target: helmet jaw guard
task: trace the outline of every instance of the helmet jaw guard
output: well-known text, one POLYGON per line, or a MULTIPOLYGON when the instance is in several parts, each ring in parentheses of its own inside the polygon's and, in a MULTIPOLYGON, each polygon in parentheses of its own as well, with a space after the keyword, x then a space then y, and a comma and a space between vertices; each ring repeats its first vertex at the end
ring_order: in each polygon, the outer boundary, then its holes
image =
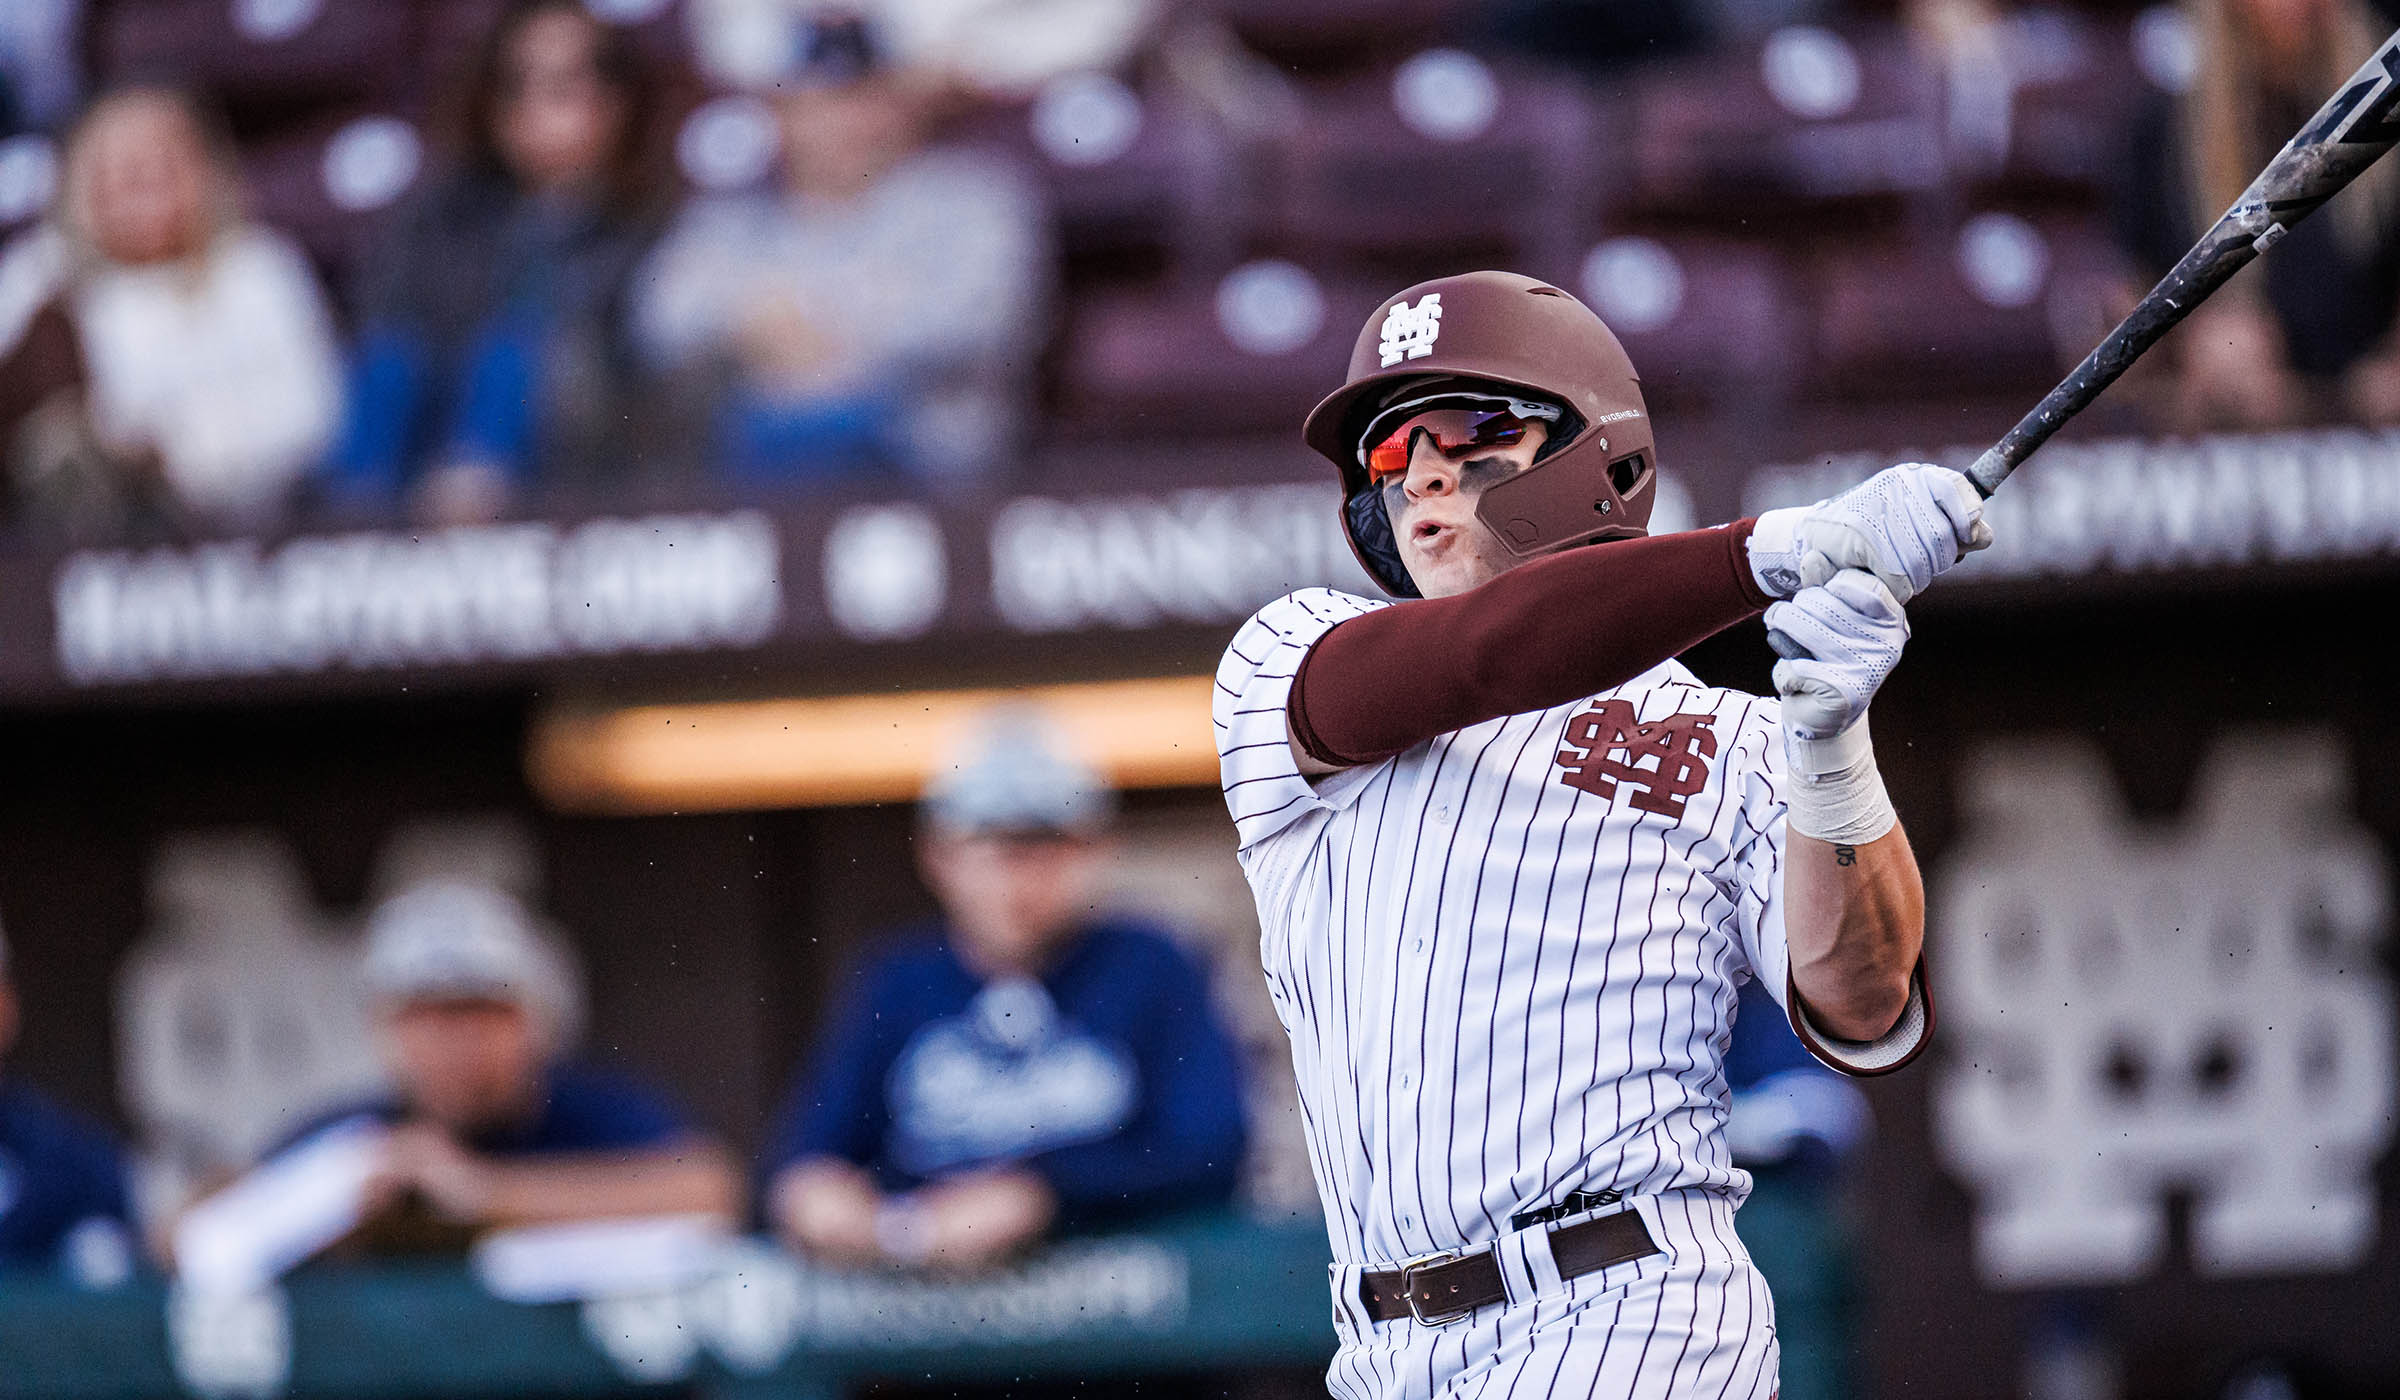
POLYGON ((1477 517, 1519 560, 1577 545, 1646 534, 1656 475, 1648 442, 1630 448, 1621 434, 1613 440, 1603 429, 1587 429, 1557 453, 1537 460, 1527 470, 1487 488, 1477 502, 1477 517))
POLYGON ((1451 379, 1556 400, 1568 410, 1558 435, 1528 469, 1482 493, 1477 517, 1517 560, 1589 543, 1644 534, 1656 496, 1653 434, 1633 365, 1605 323, 1567 293, 1529 278, 1501 272, 1476 272, 1420 284, 1391 299, 1369 320, 1354 348, 1348 381, 1309 414, 1303 437, 1341 470, 1344 487, 1343 523, 1354 552, 1370 576, 1396 597, 1420 596, 1403 565, 1382 496, 1359 459, 1357 435, 1375 409, 1431 379, 1451 379))

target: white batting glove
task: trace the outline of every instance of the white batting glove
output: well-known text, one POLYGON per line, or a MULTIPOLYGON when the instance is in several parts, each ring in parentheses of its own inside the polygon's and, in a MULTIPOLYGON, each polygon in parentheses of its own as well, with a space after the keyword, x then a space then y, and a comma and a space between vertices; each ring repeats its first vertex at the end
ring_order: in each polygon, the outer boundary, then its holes
POLYGON ((1791 780, 1787 789, 1787 821, 1791 831, 1834 843, 1863 844, 1888 833, 1897 820, 1877 769, 1867 723, 1867 706, 1897 663, 1911 631, 1903 609, 1887 587, 1871 573, 1846 568, 1766 610, 1769 643, 1782 659, 1773 668, 1791 780))
POLYGON ((1854 726, 1864 715, 1872 697, 1896 664, 1911 632, 1904 611, 1889 589, 1873 575, 1856 568, 1839 571, 1824 585, 1804 588, 1791 599, 1774 604, 1765 612, 1769 643, 1782 659, 1772 669, 1781 703, 1785 732, 1806 740, 1829 740, 1854 726))
POLYGON ((1766 611, 1766 645, 1776 649, 1776 694, 1783 697, 1783 731, 1802 740, 1828 740, 1859 721, 1908 643, 1908 616, 1886 585, 1863 569, 1844 569, 1823 584, 1805 589, 1766 611))
POLYGON ((1991 529, 1983 519, 1983 497, 1963 474, 1931 464, 1913 463, 1891 467, 1851 489, 1812 506, 1772 510, 1761 514, 1747 543, 1751 568, 1764 592, 1789 598, 1804 588, 1824 584, 1842 569, 1863 569, 1875 575, 1899 602, 1907 601, 1970 553, 1991 544, 1991 529))

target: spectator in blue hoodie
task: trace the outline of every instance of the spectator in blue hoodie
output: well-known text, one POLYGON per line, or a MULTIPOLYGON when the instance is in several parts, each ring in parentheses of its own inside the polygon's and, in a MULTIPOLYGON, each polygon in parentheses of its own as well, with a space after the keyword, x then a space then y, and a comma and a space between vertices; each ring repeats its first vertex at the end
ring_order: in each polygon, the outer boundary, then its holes
POLYGON ((1029 716, 1002 716, 961 763, 941 773, 925 793, 919 859, 945 915, 871 959, 847 990, 795 1088, 768 1148, 766 1206, 776 1233, 810 1255, 841 1266, 880 1263, 964 1270, 989 1266, 1052 1232, 1118 1224, 1231 1200, 1247 1140, 1236 1051, 1212 1006, 1206 974, 1168 935, 1145 923, 1091 913, 1112 797, 1090 770, 1066 756, 1029 716))
MULTIPOLYGON (((133 1253, 126 1177, 116 1146, 99 1128, 75 1117, 21 1083, 0 1072, 0 1270, 23 1267, 63 1270, 68 1276, 89 1283, 111 1282, 130 1271, 133 1253)), ((11 977, 5 939, 0 937, 0 1062, 14 1043, 19 1026, 19 1003, 11 977)))

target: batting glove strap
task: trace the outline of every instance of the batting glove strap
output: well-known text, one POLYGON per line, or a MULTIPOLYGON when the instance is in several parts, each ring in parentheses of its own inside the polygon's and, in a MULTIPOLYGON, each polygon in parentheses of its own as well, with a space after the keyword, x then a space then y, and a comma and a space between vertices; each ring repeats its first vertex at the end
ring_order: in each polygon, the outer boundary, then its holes
POLYGON ((1896 826, 1897 817, 1878 770, 1865 716, 1849 728, 1824 739, 1801 738, 1787 727, 1784 736, 1788 776, 1786 788, 1787 828, 1790 832, 1836 844, 1859 845, 1876 840, 1896 826))
POLYGON ((1802 552, 1798 538, 1799 526, 1815 507, 1789 507, 1765 511, 1758 516, 1745 546, 1754 581, 1771 597, 1788 598, 1805 586, 1802 576, 1802 552))

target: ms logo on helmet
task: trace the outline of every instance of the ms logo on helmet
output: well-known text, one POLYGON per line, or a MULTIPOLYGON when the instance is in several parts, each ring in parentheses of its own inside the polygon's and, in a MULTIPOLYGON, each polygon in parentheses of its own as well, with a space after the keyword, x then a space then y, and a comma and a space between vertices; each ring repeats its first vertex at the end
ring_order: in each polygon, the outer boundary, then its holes
POLYGON ((1405 300, 1397 302, 1388 310, 1381 328, 1380 354, 1382 367, 1389 368, 1407 359, 1423 358, 1432 354, 1440 329, 1442 310, 1439 293, 1426 293, 1413 307, 1405 300))

